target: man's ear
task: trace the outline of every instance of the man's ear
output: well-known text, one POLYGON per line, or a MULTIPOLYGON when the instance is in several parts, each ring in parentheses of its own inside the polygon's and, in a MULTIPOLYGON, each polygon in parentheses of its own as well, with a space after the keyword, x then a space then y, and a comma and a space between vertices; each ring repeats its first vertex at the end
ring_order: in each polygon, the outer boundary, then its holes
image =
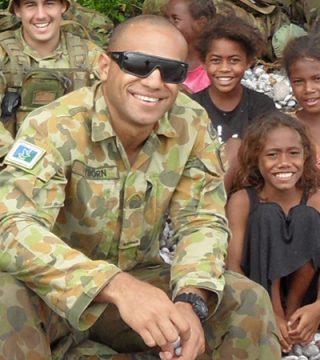
POLYGON ((110 65, 111 60, 109 56, 107 54, 103 53, 104 54, 101 54, 98 61, 100 78, 103 81, 107 79, 110 65))
POLYGON ((63 0, 62 1, 62 3, 63 7, 61 13, 64 14, 69 8, 69 3, 67 1, 63 0))
POLYGON ((20 15, 20 6, 18 5, 14 2, 13 3, 13 11, 16 17, 17 16, 18 18, 22 17, 20 15))

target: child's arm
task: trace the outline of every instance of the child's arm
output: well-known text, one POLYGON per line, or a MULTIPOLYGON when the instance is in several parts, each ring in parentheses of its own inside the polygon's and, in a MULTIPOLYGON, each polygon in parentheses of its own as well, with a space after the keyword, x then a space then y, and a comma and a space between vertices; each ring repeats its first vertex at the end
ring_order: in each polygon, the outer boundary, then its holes
POLYGON ((288 323, 289 329, 289 335, 293 341, 301 343, 303 345, 307 344, 313 340, 314 336, 318 329, 320 324, 320 278, 318 278, 318 291, 317 300, 311 304, 302 307, 295 311, 290 318, 288 323))
POLYGON ((271 292, 271 296, 272 304, 277 324, 279 332, 278 334, 281 346, 283 352, 287 352, 291 351, 292 347, 292 339, 290 338, 288 326, 286 316, 281 302, 280 289, 280 279, 273 281, 272 286, 271 292))
POLYGON ((244 274, 241 268, 241 264, 243 252, 245 234, 248 218, 250 207, 249 197, 248 196, 246 190, 241 190, 233 194, 232 194, 226 206, 226 212, 229 223, 231 234, 229 241, 228 252, 226 264, 228 269, 237 272, 244 274))
MULTIPOLYGON (((320 276, 318 279, 318 290, 317 299, 315 302, 302 307, 297 310, 291 315, 288 323, 289 329, 289 334, 293 341, 306 344, 312 340, 314 336, 317 331, 320 324, 320 276)), ((313 207, 320 212, 320 190, 311 195, 308 201, 308 205, 313 207)))

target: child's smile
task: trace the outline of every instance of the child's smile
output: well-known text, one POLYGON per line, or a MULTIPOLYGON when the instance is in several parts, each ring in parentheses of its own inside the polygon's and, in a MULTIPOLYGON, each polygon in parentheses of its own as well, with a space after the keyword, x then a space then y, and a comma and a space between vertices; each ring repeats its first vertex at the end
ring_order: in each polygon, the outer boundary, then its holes
POLYGON ((293 189, 301 177, 302 175, 304 164, 304 153, 300 136, 297 131, 283 126, 270 131, 267 137, 263 148, 259 156, 259 169, 265 180, 265 189, 282 190, 289 189, 293 189))

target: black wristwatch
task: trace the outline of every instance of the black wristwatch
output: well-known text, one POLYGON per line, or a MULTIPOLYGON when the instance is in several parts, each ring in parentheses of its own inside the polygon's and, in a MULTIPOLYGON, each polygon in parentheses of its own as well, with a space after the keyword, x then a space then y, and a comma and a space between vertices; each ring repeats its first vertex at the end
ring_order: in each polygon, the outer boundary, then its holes
POLYGON ((205 321, 208 315, 208 307, 206 303, 201 296, 198 295, 194 293, 182 293, 175 297, 174 302, 174 303, 179 302, 186 302, 191 304, 193 308, 194 311, 199 318, 202 323, 205 321))

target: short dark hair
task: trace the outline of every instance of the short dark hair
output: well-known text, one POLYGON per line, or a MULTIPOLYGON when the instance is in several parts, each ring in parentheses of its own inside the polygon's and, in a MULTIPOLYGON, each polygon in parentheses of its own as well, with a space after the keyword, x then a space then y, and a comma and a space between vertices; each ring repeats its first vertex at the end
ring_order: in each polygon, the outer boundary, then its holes
POLYGON ((212 19, 216 14, 216 8, 212 0, 189 0, 189 10, 191 15, 193 19, 198 19, 203 16, 207 18, 208 19, 212 19))
POLYGON ((250 59, 260 56, 265 46, 262 36, 259 30, 244 19, 231 13, 229 14, 218 14, 208 23, 199 39, 199 45, 198 47, 201 59, 204 62, 210 47, 213 40, 224 38, 232 40, 240 44, 250 59))
POLYGON ((305 57, 310 58, 316 59, 316 60, 320 61, 320 33, 310 33, 310 34, 295 38, 291 39, 287 44, 283 52, 282 62, 285 69, 290 78, 290 69, 293 64, 300 59, 305 57))
POLYGON ((124 34, 131 25, 139 24, 150 25, 157 25, 169 28, 176 32, 180 34, 179 30, 166 18, 162 16, 154 15, 140 15, 132 17, 121 23, 117 25, 112 33, 109 44, 109 50, 113 50, 120 37, 124 34))

